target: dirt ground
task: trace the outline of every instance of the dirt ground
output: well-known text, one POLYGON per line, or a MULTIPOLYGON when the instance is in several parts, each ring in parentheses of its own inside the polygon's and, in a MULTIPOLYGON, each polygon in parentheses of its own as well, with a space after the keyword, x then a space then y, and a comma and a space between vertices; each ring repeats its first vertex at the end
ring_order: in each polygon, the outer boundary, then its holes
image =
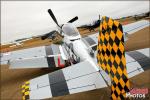
MULTIPOLYGON (((50 72, 49 70, 35 69, 25 69, 9 70, 8 66, 2 66, 1 69, 1 100, 20 100, 22 96, 21 91, 21 86, 24 82, 28 80, 36 77, 50 72)), ((108 88, 102 88, 104 89, 99 89, 86 92, 73 94, 72 95, 68 95, 59 97, 56 97, 49 100, 109 100, 110 94, 110 89, 108 88)), ((149 78, 150 74, 150 70, 148 70, 143 73, 130 79, 131 83, 132 81, 131 86, 137 88, 150 88, 150 80, 149 78)), ((148 95, 147 99, 149 97, 148 95)))
MULTIPOLYGON (((22 96, 21 93, 21 88, 20 88, 23 83, 28 80, 39 76, 47 73, 51 72, 51 70, 35 69, 9 69, 8 66, 1 66, 1 100, 20 100, 22 96)), ((102 89, 94 90, 82 93, 79 93, 71 95, 63 96, 51 99, 52 100, 108 100, 110 96, 110 89, 106 88, 102 89)), ((139 49, 147 47, 150 47, 150 28, 148 27, 144 29, 137 32, 136 33, 129 36, 129 40, 127 41, 125 45, 126 51, 130 51, 132 50, 139 49)), ((130 80, 132 83, 132 87, 145 88, 150 88, 150 77, 149 79, 150 74, 150 70, 148 70, 143 73, 130 79, 130 80)))
POLYGON ((129 39, 125 44, 126 51, 129 51, 139 49, 150 47, 150 27, 147 27, 135 33, 130 35, 129 38, 129 39))

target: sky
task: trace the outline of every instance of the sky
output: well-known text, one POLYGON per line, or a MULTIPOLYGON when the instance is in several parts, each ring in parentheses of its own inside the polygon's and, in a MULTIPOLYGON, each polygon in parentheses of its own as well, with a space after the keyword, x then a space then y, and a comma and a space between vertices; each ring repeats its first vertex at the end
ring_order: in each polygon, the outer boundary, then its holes
POLYGON ((132 15, 138 14, 149 11, 149 1, 1 1, 1 43, 4 44, 12 41, 17 39, 44 34, 49 32, 56 28, 56 25, 51 18, 47 11, 48 9, 52 9, 57 19, 59 24, 65 23, 72 18, 76 16, 78 16, 79 20, 73 23, 77 26, 90 23, 91 22, 98 19, 98 15, 104 16, 108 16, 113 18, 117 18, 132 15))

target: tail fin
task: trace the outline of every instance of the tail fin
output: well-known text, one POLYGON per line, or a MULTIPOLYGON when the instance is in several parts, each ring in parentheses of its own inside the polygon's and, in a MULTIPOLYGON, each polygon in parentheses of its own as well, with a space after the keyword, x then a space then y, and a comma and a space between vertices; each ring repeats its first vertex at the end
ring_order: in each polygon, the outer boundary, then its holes
POLYGON ((130 86, 129 85, 129 81, 127 75, 126 63, 125 54, 124 42, 123 33, 122 25, 117 21, 107 17, 102 17, 101 23, 100 26, 100 30, 98 40, 97 52, 98 50, 97 56, 97 60, 100 67, 107 73, 108 73, 111 79, 111 99, 116 100, 121 100, 125 98, 126 98, 126 94, 129 90, 130 86))

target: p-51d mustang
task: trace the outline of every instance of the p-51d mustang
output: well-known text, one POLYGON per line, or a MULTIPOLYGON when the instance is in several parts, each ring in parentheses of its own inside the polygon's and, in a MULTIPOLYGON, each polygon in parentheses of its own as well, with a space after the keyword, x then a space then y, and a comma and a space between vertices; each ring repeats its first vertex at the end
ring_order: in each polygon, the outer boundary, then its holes
MULTIPOLYGON (((90 24, 84 25, 78 27, 76 28, 80 28, 85 30, 88 29, 91 33, 91 31, 95 31, 95 28, 99 27, 100 23, 100 20, 97 20, 95 21, 94 22, 90 24)), ((100 19, 100 15, 99 18, 100 19)))
MULTIPOLYGON (((59 70, 39 77, 28 81, 22 86, 23 99, 42 99, 71 94, 106 87, 111 84, 111 89, 112 91, 111 96, 112 100, 125 98, 126 94, 130 88, 128 79, 143 72, 150 66, 149 57, 149 48, 128 52, 124 53, 124 42, 122 26, 119 22, 103 16, 101 23, 100 32, 95 34, 90 35, 87 37, 82 38, 79 33, 75 26, 71 23, 78 19, 78 17, 74 18, 67 23, 60 26, 57 21, 52 11, 49 9, 48 11, 54 21, 57 25, 60 31, 60 34, 64 36, 62 43, 58 45, 53 44, 49 46, 44 46, 21 50, 11 52, 10 55, 2 55, 2 61, 8 61, 10 68, 50 68, 57 67, 64 68, 59 70), (127 65, 127 70, 125 69, 127 65)), ((145 27, 149 26, 149 22, 145 21, 141 21, 125 26, 123 26, 124 32, 131 34, 145 27)))

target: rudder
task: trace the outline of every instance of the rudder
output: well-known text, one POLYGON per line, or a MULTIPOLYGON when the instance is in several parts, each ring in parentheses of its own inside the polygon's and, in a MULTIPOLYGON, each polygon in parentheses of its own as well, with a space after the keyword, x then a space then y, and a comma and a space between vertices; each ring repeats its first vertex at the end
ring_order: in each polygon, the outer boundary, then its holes
POLYGON ((111 99, 116 100, 121 100, 126 98, 126 94, 129 90, 130 87, 129 82, 127 75, 126 63, 125 54, 124 42, 123 33, 122 25, 117 21, 112 19, 105 16, 101 19, 100 30, 98 38, 97 55, 97 57, 98 65, 110 76, 111 80, 111 99))

